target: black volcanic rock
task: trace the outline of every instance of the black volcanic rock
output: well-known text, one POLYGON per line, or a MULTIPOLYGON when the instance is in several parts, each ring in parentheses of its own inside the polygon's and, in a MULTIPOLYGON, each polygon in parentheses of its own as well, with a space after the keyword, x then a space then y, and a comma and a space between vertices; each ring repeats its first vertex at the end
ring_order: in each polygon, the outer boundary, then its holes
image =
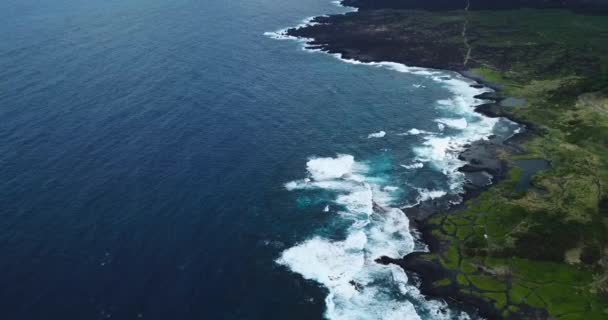
POLYGON ((473 146, 464 151, 459 156, 460 159, 469 163, 459 169, 462 172, 479 172, 484 171, 494 175, 500 175, 504 173, 505 163, 499 158, 498 153, 502 148, 501 144, 490 141, 480 140, 482 141, 476 141, 473 146))

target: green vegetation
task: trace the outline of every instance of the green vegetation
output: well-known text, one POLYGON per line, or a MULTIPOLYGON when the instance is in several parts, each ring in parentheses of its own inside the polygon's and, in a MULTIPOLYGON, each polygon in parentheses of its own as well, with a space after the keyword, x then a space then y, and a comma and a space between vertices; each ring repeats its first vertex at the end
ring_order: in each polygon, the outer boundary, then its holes
MULTIPOLYGON (((504 86, 503 95, 526 99, 525 106, 501 108, 504 114, 532 125, 535 135, 525 145, 526 154, 514 156, 509 159, 543 158, 550 161, 551 169, 537 174, 532 181, 534 188, 518 193, 516 188, 523 171, 514 164, 506 179, 467 204, 466 208, 457 213, 437 215, 429 221, 442 243, 443 249, 437 253, 440 262, 448 269, 456 272, 455 281, 476 296, 480 296, 492 302, 506 318, 522 318, 530 315, 521 311, 530 307, 543 309, 556 319, 608 319, 608 152, 608 17, 583 15, 557 10, 523 10, 462 13, 459 18, 468 21, 467 35, 471 50, 467 66, 487 80, 504 86)), ((440 22, 447 19, 440 13, 434 13, 440 22)), ((453 20, 454 12, 447 16, 453 20)))

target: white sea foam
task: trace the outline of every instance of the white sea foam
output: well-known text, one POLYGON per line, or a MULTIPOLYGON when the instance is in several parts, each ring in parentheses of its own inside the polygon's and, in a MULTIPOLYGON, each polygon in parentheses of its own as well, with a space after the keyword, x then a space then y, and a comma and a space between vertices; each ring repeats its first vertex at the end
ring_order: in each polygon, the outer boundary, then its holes
POLYGON ((427 77, 431 80, 442 85, 452 92, 452 98, 438 101, 436 107, 444 112, 452 114, 455 118, 442 117, 436 120, 440 133, 448 126, 462 132, 453 136, 439 136, 416 129, 412 129, 407 133, 413 135, 426 134, 422 145, 414 148, 418 160, 422 162, 429 162, 448 177, 450 185, 450 191, 456 193, 461 192, 464 181, 464 175, 457 169, 466 163, 458 159, 459 153, 463 151, 465 146, 475 141, 486 139, 493 133, 495 124, 499 121, 498 118, 490 118, 475 112, 474 107, 484 102, 474 97, 491 89, 485 88, 474 88, 471 81, 455 73, 418 67, 410 67, 402 64, 391 62, 363 62, 352 59, 346 59, 339 53, 331 55, 347 63, 358 65, 364 65, 385 68, 399 72, 419 75, 427 77))
POLYGON ((332 53, 331 55, 336 58, 342 61, 350 64, 359 65, 364 65, 388 69, 399 72, 427 76, 433 76, 439 78, 442 73, 441 71, 418 67, 412 67, 404 65, 399 63, 383 61, 381 62, 363 62, 358 60, 345 58, 343 56, 341 53, 332 53))
POLYGON ((516 128, 508 138, 509 139, 513 137, 522 132, 522 127, 517 127, 519 128, 516 128))
POLYGON ((283 252, 277 262, 300 274, 305 278, 316 281, 328 289, 329 293, 325 300, 327 308, 325 315, 327 319, 420 319, 412 303, 405 299, 400 299, 397 293, 406 294, 411 286, 407 284, 407 277, 402 269, 394 265, 386 266, 377 263, 373 260, 382 256, 401 256, 413 251, 413 239, 409 233, 407 219, 399 209, 393 209, 375 217, 374 221, 366 224, 353 224, 346 239, 337 241, 319 237, 314 237, 283 252))
MULTIPOLYGON (((454 136, 437 136, 426 132, 424 145, 413 148, 419 161, 428 162, 447 176, 450 181, 450 191, 455 192, 461 192, 464 181, 464 175, 456 170, 466 163, 458 159, 459 153, 469 144, 474 141, 486 139, 493 133, 494 127, 498 120, 497 118, 488 118, 474 111, 474 107, 484 102, 474 97, 490 90, 486 88, 475 88, 470 86, 472 82, 454 73, 417 67, 411 67, 392 62, 374 62, 366 63, 351 59, 343 59, 339 53, 332 55, 348 63, 359 65, 365 65, 388 68, 395 71, 425 76, 442 85, 452 92, 453 96, 449 99, 439 100, 436 107, 459 118, 437 118, 438 130, 443 131, 446 125, 462 131, 454 136)), ((408 134, 423 134, 422 130, 412 129, 408 134)))
POLYGON ((309 185, 322 189, 328 187, 332 190, 340 189, 343 193, 336 196, 335 202, 344 208, 342 213, 357 217, 358 221, 350 226, 345 240, 332 240, 317 236, 284 251, 277 262, 300 274, 305 278, 313 280, 325 286, 329 291, 326 301, 327 310, 325 316, 330 319, 419 319, 412 303, 393 295, 387 288, 392 287, 396 290, 407 287, 407 277, 400 267, 379 265, 374 260, 382 256, 400 257, 412 251, 414 247, 414 241, 409 232, 409 221, 402 211, 390 208, 380 214, 373 212, 374 202, 386 206, 390 201, 390 197, 385 193, 397 190, 393 185, 380 186, 371 182, 379 180, 363 176, 368 166, 355 162, 351 155, 339 155, 334 158, 311 158, 307 164, 308 173, 313 179, 307 183, 302 180, 287 185, 309 185), (351 179, 359 175, 357 179, 351 179))
POLYGON ((459 118, 455 119, 449 118, 438 118, 440 119, 435 119, 435 122, 440 123, 452 128, 456 129, 463 130, 467 128, 468 124, 467 120, 464 118, 459 118))
POLYGON ((436 163, 440 163, 446 159, 449 155, 450 149, 456 147, 451 145, 455 141, 453 141, 452 137, 426 137, 422 147, 415 148, 421 160, 426 161, 431 161, 436 163))
MULTIPOLYGON (((318 15, 314 16, 308 17, 302 20, 298 25, 291 27, 280 29, 276 31, 264 32, 263 35, 278 40, 294 40, 298 41, 302 43, 306 43, 311 41, 314 39, 306 38, 300 38, 288 35, 287 32, 290 29, 297 29, 302 28, 307 26, 311 26, 320 24, 320 23, 313 21, 316 17, 323 17, 327 15, 318 15)), ((358 11, 359 8, 342 5, 341 1, 331 1, 331 3, 337 6, 345 9, 342 13, 354 12, 358 11)), ((305 50, 315 52, 322 51, 314 48, 304 47, 305 50)))
MULTIPOLYGON (((310 158, 307 165, 309 180, 302 179, 286 184, 293 186, 292 191, 300 188, 339 191, 334 201, 341 208, 340 217, 348 216, 349 221, 354 221, 347 230, 345 239, 331 239, 316 235, 282 252, 276 262, 303 276, 324 286, 329 291, 325 301, 326 305, 325 318, 330 319, 348 320, 365 319, 421 319, 418 313, 442 315, 436 319, 449 319, 449 313, 441 313, 436 310, 447 310, 447 304, 437 301, 427 301, 415 286, 408 284, 408 278, 403 269, 395 265, 381 265, 374 260, 384 256, 399 258, 415 250, 414 239, 409 229, 409 220, 400 209, 390 207, 393 200, 391 194, 399 188, 388 184, 378 177, 370 176, 371 164, 358 163, 350 155, 339 155, 333 158, 310 158), (379 212, 374 212, 374 204, 385 208, 379 212)), ((429 198, 439 196, 439 191, 427 191, 429 198)))
MULTIPOLYGON (((335 179, 344 177, 344 176, 352 173, 355 165, 354 157, 350 155, 339 155, 335 158, 311 158, 307 163, 307 169, 310 174, 311 178, 318 181, 335 179)), ((360 165, 359 169, 363 169, 365 167, 360 165)))
POLYGON ((335 202, 340 205, 344 206, 346 209, 346 213, 353 214, 364 214, 370 216, 373 212, 373 196, 371 188, 367 185, 363 185, 361 188, 357 188, 353 190, 347 194, 338 196, 335 202))
POLYGON ((318 22, 312 21, 318 16, 312 16, 306 18, 301 21, 301 23, 293 27, 284 28, 276 31, 268 32, 264 32, 264 35, 277 40, 296 40, 304 43, 308 42, 313 40, 309 38, 300 38, 288 35, 287 32, 290 29, 297 29, 305 27, 310 26, 318 25, 318 22))
POLYGON ((492 134, 498 119, 486 117, 474 111, 474 107, 484 101, 475 98, 476 95, 489 90, 470 87, 471 82, 457 75, 451 75, 447 77, 432 77, 447 88, 454 94, 451 99, 437 101, 437 108, 457 116, 457 118, 441 118, 434 120, 438 123, 438 127, 441 132, 446 126, 461 131, 453 136, 443 136, 427 135, 422 145, 414 148, 419 161, 430 163, 449 178, 451 192, 461 192, 465 176, 457 169, 466 163, 457 158, 467 145, 475 141, 486 139, 492 134))
POLYGON ((345 8, 349 11, 346 12, 357 12, 358 10, 358 8, 344 5, 343 6, 342 1, 331 1, 331 3, 339 7, 345 8))
POLYGON ((298 40, 298 38, 296 37, 290 36, 286 34, 287 29, 282 29, 280 30, 274 31, 264 32, 264 35, 276 40, 298 40))
POLYGON ((427 134, 430 135, 435 134, 434 132, 424 131, 426 130, 421 130, 414 128, 409 130, 407 131, 408 132, 397 134, 402 136, 413 135, 427 134))
MULTIPOLYGON (((413 187, 417 190, 418 194, 415 201, 412 203, 407 204, 401 207, 403 209, 411 208, 416 206, 422 203, 423 202, 440 198, 445 196, 448 194, 446 191, 440 190, 431 190, 424 188, 419 188, 413 187)), ((452 204, 458 204, 456 203, 458 202, 454 203, 452 204)))
POLYGON ((368 137, 369 138, 382 138, 386 136, 386 132, 384 131, 380 131, 378 132, 369 134, 368 137))
POLYGON ((488 118, 474 111, 474 107, 484 102, 474 97, 490 90, 486 88, 475 88, 471 86, 472 82, 455 73, 416 67, 411 67, 392 62, 363 62, 352 59, 344 59, 341 54, 331 54, 344 62, 356 65, 364 65, 385 68, 396 71, 424 76, 446 87, 454 95, 450 98, 438 101, 436 107, 444 112, 450 113, 454 118, 443 117, 436 120, 440 133, 447 126, 462 132, 451 136, 440 136, 434 133, 416 129, 412 129, 403 135, 425 135, 424 141, 421 146, 414 147, 418 162, 427 162, 447 176, 450 184, 450 191, 454 193, 461 192, 464 181, 464 175, 456 169, 466 164, 457 157, 464 150, 465 146, 475 141, 487 139, 491 135, 498 120, 497 118, 488 118))
POLYGON ((402 167, 409 170, 414 169, 419 169, 424 167, 424 163, 418 162, 414 162, 414 163, 407 165, 399 165, 402 167))
POLYGON ((419 197, 418 198, 419 202, 422 202, 439 198, 444 196, 448 193, 442 190, 430 190, 422 188, 418 188, 420 189, 417 189, 419 193, 419 197))

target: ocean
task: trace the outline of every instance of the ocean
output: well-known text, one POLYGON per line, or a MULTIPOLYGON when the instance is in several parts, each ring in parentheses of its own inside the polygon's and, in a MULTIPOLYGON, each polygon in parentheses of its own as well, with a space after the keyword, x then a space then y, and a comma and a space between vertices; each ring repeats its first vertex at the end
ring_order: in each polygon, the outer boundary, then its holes
POLYGON ((475 317, 419 294, 415 280, 398 267, 377 265, 373 260, 384 255, 397 258, 416 250, 425 250, 402 211, 418 202, 460 192, 463 184, 458 153, 467 143, 493 135, 509 136, 517 128, 506 120, 490 119, 473 112, 476 95, 487 90, 469 87, 471 82, 452 72, 414 68, 392 63, 364 64, 304 48, 304 42, 285 38, 280 29, 301 24, 306 17, 350 11, 327 0, 120 0, 3 0, 0 4, 0 233, 0 319, 464 319, 475 317))

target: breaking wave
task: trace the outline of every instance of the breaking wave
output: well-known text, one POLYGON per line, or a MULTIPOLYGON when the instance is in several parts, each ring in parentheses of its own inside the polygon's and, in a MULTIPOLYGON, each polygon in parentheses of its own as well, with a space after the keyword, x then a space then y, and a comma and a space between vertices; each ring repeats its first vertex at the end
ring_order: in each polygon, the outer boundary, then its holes
MULTIPOLYGON (((410 232, 408 217, 399 209, 391 206, 394 198, 393 193, 399 189, 374 174, 375 164, 358 162, 350 155, 338 155, 332 158, 311 158, 307 163, 307 178, 286 183, 286 189, 296 192, 302 190, 334 193, 331 206, 339 208, 334 218, 347 223, 345 237, 337 239, 333 237, 316 235, 282 252, 276 262, 305 278, 323 285, 329 292, 325 299, 326 307, 325 317, 329 319, 421 319, 420 314, 432 314, 434 319, 451 319, 457 316, 468 318, 464 313, 453 314, 444 302, 426 300, 415 286, 409 283, 406 273, 399 266, 378 264, 375 260, 383 256, 399 258, 415 250, 415 241, 410 232)), ((425 197, 431 198, 440 196, 440 191, 427 191, 425 197)), ((338 229, 329 234, 341 234, 338 229)))

